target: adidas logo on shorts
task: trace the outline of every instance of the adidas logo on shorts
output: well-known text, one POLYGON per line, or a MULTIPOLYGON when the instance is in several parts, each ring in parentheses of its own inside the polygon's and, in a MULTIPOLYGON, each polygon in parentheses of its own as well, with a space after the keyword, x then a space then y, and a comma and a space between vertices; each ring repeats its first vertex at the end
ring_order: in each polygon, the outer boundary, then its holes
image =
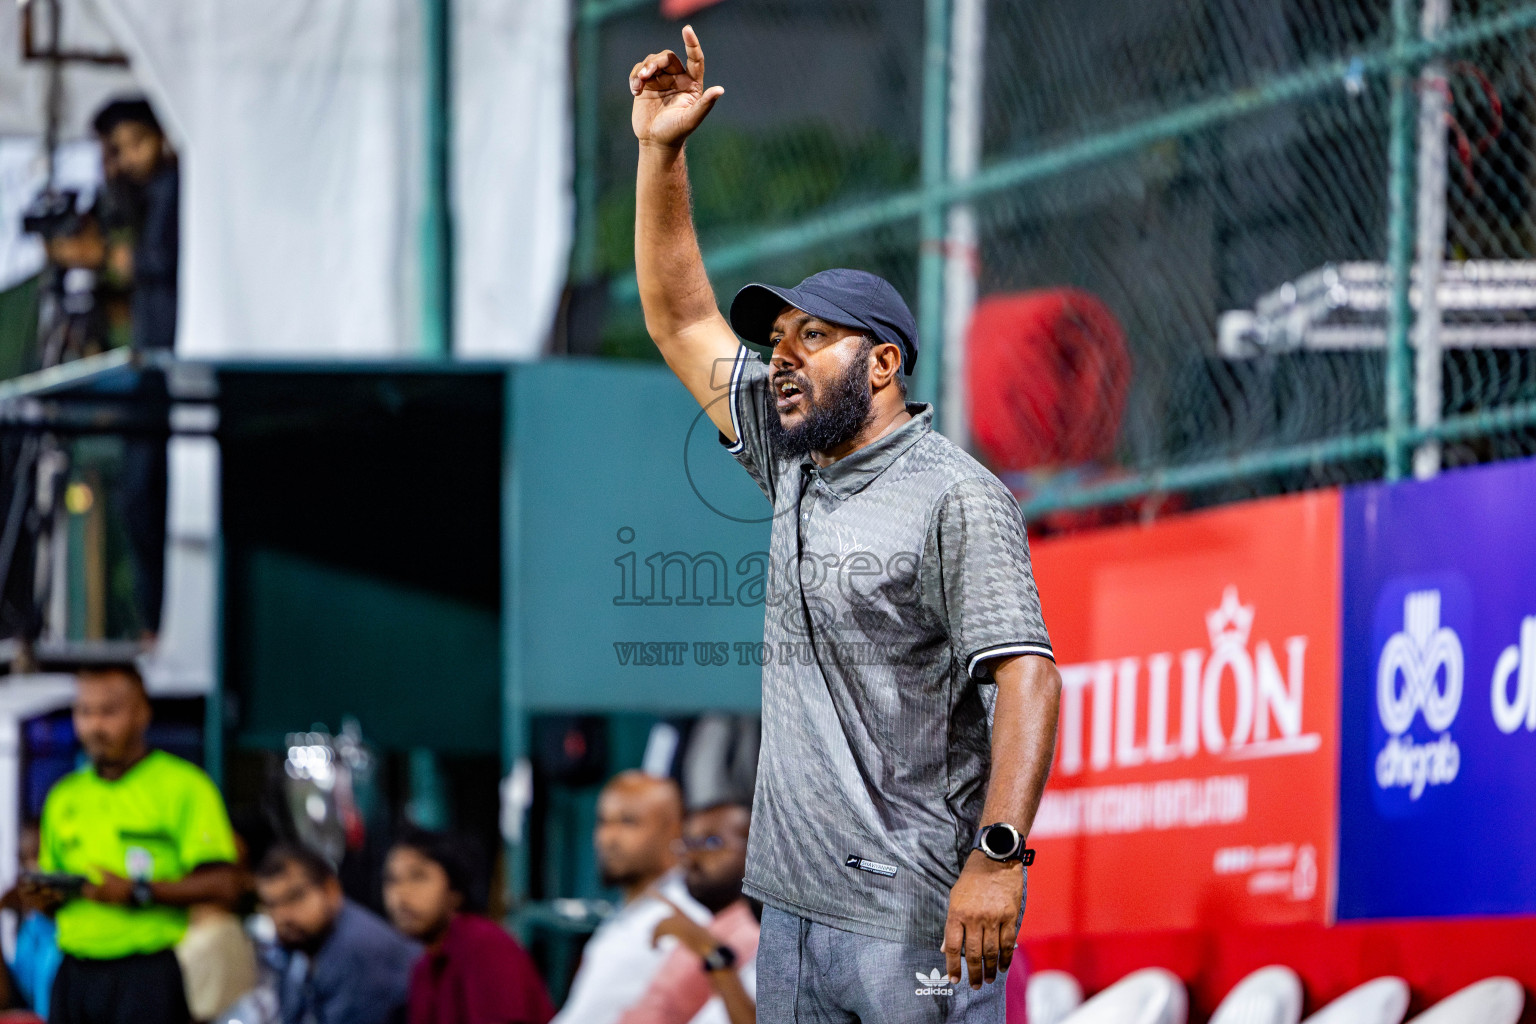
POLYGON ((936 967, 929 976, 919 972, 915 974, 920 986, 915 989, 915 996, 953 996, 954 990, 947 977, 936 967))

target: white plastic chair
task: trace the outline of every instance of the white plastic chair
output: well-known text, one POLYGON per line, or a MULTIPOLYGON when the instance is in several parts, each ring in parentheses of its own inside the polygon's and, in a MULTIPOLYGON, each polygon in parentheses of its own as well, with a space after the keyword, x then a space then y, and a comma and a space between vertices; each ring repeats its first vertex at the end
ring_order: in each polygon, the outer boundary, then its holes
POLYGON ((1274 965, 1256 970, 1241 981, 1224 997, 1211 1019, 1210 1024, 1298 1024, 1301 1015, 1303 995, 1301 980, 1289 967, 1274 965))
POLYGON ((1161 968, 1147 968, 1132 973, 1091 998, 1065 1019, 1061 1024, 1186 1024, 1188 1008, 1187 996, 1183 982, 1171 972, 1161 968))
POLYGON ((1518 981, 1507 977, 1493 977, 1473 984, 1445 998, 1413 1019, 1409 1024, 1516 1024, 1523 1010, 1525 998, 1523 989, 1518 981))
POLYGON ((1402 1024, 1410 999, 1410 991, 1407 982, 1400 977, 1386 976, 1365 983, 1340 996, 1308 1018, 1302 1024, 1402 1024))
POLYGON ((1075 977, 1063 971, 1055 970, 1044 970, 1029 975, 1025 1000, 1029 1024, 1059 1024, 1084 1002, 1082 987, 1075 977))

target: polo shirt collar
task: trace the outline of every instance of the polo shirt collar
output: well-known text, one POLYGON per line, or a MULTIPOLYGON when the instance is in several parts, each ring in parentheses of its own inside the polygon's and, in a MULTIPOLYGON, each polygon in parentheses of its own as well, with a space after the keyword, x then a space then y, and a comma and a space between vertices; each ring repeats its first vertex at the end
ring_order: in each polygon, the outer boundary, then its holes
POLYGON ((817 467, 808 454, 801 463, 803 474, 819 479, 836 498, 845 499, 865 488, 932 429, 933 409, 929 404, 907 403, 906 408, 913 418, 871 443, 825 467, 817 467))

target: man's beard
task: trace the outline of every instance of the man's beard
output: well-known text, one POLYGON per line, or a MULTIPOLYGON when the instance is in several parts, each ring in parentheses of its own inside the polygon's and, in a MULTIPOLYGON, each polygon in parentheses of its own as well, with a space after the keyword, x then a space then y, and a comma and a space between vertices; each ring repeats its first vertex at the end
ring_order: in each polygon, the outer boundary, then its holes
POLYGON ((279 937, 279 944, 287 949, 303 952, 310 955, 315 954, 332 934, 335 927, 334 919, 317 932, 295 936, 290 939, 279 937))
POLYGON ((797 374, 793 377, 805 396, 804 412, 800 423, 793 427, 785 428, 773 402, 774 388, 770 388, 770 407, 766 425, 770 442, 776 454, 784 460, 797 459, 809 453, 831 451, 853 440, 869 421, 873 397, 869 386, 867 357, 852 360, 843 375, 827 387, 824 399, 819 398, 808 380, 797 374))
POLYGON ((722 879, 707 879, 691 873, 686 880, 689 893, 697 902, 716 915, 742 898, 742 881, 741 877, 722 879))
POLYGON ((606 888, 628 888, 638 884, 644 880, 643 874, 633 870, 617 871, 611 870, 605 865, 600 864, 599 869, 601 885, 606 888))

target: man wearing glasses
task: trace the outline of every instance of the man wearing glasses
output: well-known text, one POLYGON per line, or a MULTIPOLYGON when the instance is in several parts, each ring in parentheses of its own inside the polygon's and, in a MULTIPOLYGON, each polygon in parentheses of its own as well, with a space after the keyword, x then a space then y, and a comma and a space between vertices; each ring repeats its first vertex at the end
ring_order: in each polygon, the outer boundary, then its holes
POLYGON ((755 958, 758 944, 760 907, 742 895, 750 817, 747 805, 726 803, 691 812, 684 824, 683 835, 677 846, 678 859, 684 870, 688 893, 714 916, 707 926, 701 926, 679 911, 656 927, 655 940, 674 935, 679 943, 657 974, 643 998, 620 1019, 619 1024, 689 1024, 717 992, 728 999, 750 998, 751 970, 747 970, 755 958))
POLYGON ((275 928, 277 942, 264 956, 276 979, 281 1024, 396 1024, 404 1018, 411 970, 423 949, 370 911, 346 898, 333 866, 320 853, 298 844, 280 842, 267 853, 255 872, 258 900, 275 928))

